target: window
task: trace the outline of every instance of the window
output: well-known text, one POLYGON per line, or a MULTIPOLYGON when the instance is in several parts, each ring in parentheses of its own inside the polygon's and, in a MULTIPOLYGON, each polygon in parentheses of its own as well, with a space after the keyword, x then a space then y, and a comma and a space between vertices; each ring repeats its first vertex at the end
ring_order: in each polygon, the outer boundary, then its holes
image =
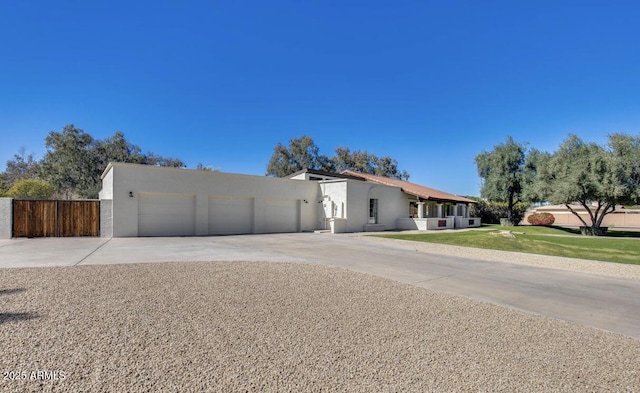
POLYGON ((378 199, 369 199, 369 224, 377 224, 378 222, 378 199))

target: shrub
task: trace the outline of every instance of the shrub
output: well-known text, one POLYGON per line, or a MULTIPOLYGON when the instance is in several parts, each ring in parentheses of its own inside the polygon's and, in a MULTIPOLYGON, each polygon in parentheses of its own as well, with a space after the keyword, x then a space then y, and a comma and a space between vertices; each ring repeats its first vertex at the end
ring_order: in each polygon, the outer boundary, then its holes
POLYGON ((54 190, 50 184, 44 181, 35 179, 22 179, 18 181, 7 191, 6 195, 12 198, 19 199, 48 199, 52 197, 54 190))
MULTIPOLYGON (((474 198, 477 202, 476 204, 472 204, 470 208, 470 216, 481 218, 483 224, 500 224, 502 218, 507 217, 508 213, 508 207, 507 203, 501 202, 491 202, 476 198, 474 198)), ((514 207, 514 215, 512 218, 512 225, 518 225, 524 216, 524 214, 529 205, 522 203, 517 203, 514 207)))
POLYGON ((550 213, 544 212, 540 212, 542 213, 534 213, 529 216, 528 215, 527 221, 532 225, 541 225, 546 226, 551 225, 555 222, 555 217, 550 213))

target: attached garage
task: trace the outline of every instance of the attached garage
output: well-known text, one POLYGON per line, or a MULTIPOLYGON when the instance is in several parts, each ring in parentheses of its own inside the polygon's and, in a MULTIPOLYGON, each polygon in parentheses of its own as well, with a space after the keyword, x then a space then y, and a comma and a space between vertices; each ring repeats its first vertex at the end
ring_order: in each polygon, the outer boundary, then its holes
POLYGON ((209 199, 209 227, 208 234, 213 235, 246 234, 254 232, 254 198, 249 197, 229 196, 211 196, 209 199))
POLYGON ((138 236, 191 236, 195 235, 195 195, 189 194, 176 194, 148 193, 142 192, 138 194, 138 236))
POLYGON ((300 201, 293 199, 265 199, 264 212, 264 222, 269 223, 265 230, 266 233, 274 233, 297 232, 300 230, 300 201))

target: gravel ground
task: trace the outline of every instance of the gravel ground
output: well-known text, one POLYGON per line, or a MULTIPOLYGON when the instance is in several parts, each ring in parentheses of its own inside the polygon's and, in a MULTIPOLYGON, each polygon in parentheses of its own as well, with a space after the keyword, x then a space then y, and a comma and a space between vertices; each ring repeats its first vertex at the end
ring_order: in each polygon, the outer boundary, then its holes
POLYGON ((345 391, 354 392, 547 391, 574 392, 591 391, 640 392, 640 340, 445 294, 337 268, 309 264, 220 262, 88 266, 0 270, 0 369, 3 373, 0 392, 80 391, 125 392, 240 391, 293 392, 345 391))
MULTIPOLYGON (((485 249, 442 244, 375 237, 359 233, 357 236, 373 241, 394 243, 416 249, 416 251, 441 255, 448 255, 479 260, 517 264, 565 270, 616 277, 640 280, 640 265, 635 265, 571 258, 541 255, 485 249)), ((405 234, 413 232, 406 231, 401 233, 405 234)))

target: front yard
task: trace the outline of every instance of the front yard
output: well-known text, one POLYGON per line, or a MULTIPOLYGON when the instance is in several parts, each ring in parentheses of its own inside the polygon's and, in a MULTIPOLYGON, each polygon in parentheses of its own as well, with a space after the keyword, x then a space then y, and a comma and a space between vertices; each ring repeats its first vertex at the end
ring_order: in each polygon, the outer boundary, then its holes
POLYGON ((379 235, 382 237, 425 242, 429 242, 507 251, 576 258, 630 264, 640 264, 640 233, 626 232, 612 232, 611 236, 601 237, 588 237, 579 235, 577 230, 554 227, 529 226, 505 227, 494 225, 487 225, 478 229, 456 232, 433 232, 421 234, 405 234, 379 235), (514 234, 512 238, 500 235, 500 231, 510 231, 514 234))

